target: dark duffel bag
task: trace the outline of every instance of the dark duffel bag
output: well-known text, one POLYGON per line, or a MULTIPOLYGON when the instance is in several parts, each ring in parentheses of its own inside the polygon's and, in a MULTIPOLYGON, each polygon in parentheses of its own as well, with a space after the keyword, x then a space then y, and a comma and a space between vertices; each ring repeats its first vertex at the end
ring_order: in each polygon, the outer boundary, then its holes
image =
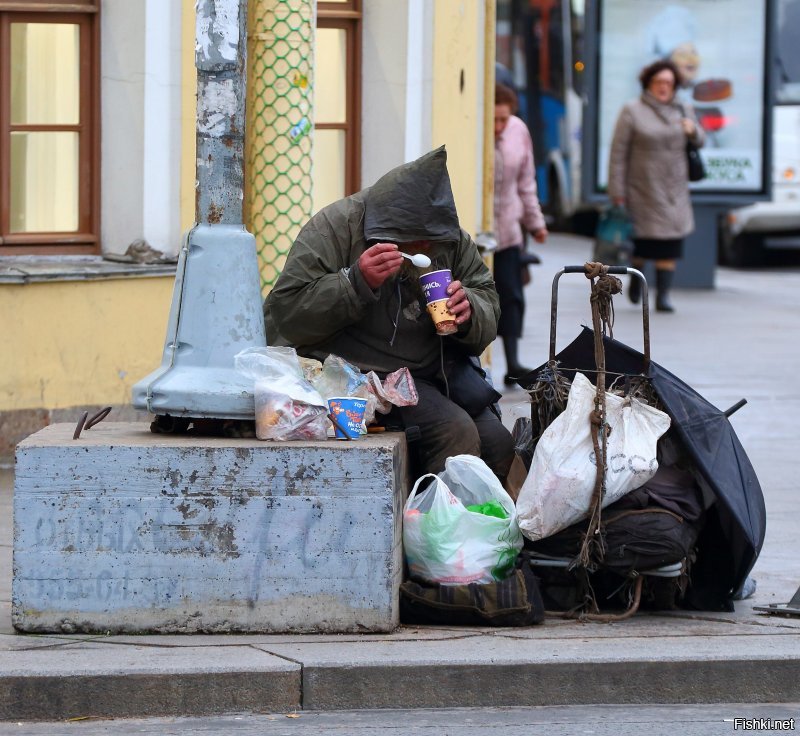
POLYGON ((409 580, 400 585, 400 618, 402 623, 414 625, 456 625, 510 627, 538 624, 544 620, 544 607, 537 579, 527 564, 521 569, 517 569, 503 581, 485 584, 442 585, 409 580))
MULTIPOLYGON (((699 534, 699 526, 670 511, 654 507, 638 510, 631 509, 615 512, 610 505, 603 513, 601 531, 605 544, 605 553, 597 567, 625 576, 635 571, 641 572, 678 562, 690 556, 699 534)), ((526 548, 552 557, 573 558, 578 556, 586 529, 586 522, 581 522, 549 537, 535 542, 526 542, 526 548)))
MULTIPOLYGON (((671 466, 661 465, 652 479, 603 510, 601 518, 601 531, 605 545, 605 553, 602 559, 597 561, 597 567, 625 576, 635 571, 642 572, 690 558, 703 524, 703 510, 701 493, 690 473, 671 466)), ((547 555, 572 558, 579 554, 587 525, 585 520, 544 539, 525 543, 526 547, 547 555)))
POLYGON ((651 507, 647 509, 622 511, 605 519, 602 525, 605 535, 606 552, 602 564, 603 568, 626 576, 634 571, 642 572, 678 562, 690 556, 699 532, 698 527, 670 511, 651 507))

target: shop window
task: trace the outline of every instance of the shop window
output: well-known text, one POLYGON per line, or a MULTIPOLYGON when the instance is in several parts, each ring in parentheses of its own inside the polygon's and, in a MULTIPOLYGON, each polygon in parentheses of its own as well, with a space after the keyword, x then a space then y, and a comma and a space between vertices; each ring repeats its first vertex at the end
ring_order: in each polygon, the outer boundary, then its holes
POLYGON ((89 254, 98 253, 99 205, 97 196, 99 180, 99 141, 97 120, 99 79, 98 8, 94 2, 0 2, 0 255, 39 254, 89 254))
POLYGON ((317 4, 317 32, 315 50, 315 127, 313 177, 313 210, 317 211, 331 202, 355 192, 360 188, 360 150, 361 8, 361 0, 328 0, 317 4))

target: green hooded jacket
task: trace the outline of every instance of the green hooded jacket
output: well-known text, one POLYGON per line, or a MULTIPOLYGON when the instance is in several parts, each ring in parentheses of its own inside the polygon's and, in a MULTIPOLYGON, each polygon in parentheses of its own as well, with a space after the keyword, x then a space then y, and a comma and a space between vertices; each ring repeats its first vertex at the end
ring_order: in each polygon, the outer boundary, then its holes
POLYGON ((469 235, 460 228, 446 165, 446 153, 443 146, 416 160, 391 170, 372 186, 323 208, 303 227, 289 254, 283 270, 264 305, 268 345, 293 345, 301 355, 322 360, 332 352, 364 370, 388 373, 406 365, 417 376, 434 377, 438 372, 443 340, 459 343, 466 353, 477 356, 495 339, 500 307, 492 276, 469 235), (356 264, 363 251, 376 242, 399 243, 430 240, 431 270, 449 268, 464 287, 472 310, 471 319, 453 336, 438 338, 417 280, 421 272, 409 264, 375 291, 369 288, 356 264))

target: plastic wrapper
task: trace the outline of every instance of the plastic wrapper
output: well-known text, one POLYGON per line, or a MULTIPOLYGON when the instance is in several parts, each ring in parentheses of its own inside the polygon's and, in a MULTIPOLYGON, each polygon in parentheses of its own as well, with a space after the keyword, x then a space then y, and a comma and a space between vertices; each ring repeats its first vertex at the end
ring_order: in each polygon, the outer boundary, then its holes
POLYGON ((518 417, 514 423, 512 433, 516 455, 520 457, 525 466, 526 472, 530 469, 532 461, 535 445, 532 428, 532 422, 530 417, 518 417))
POLYGON ((359 369, 342 358, 332 354, 327 357, 321 369, 312 381, 313 386, 325 400, 339 396, 349 396, 367 399, 364 421, 365 427, 374 421, 376 413, 387 414, 393 406, 417 405, 418 397, 413 378, 407 368, 402 368, 390 374, 382 382, 375 372, 371 371, 365 375, 359 369))
POLYGON ((382 383, 376 373, 371 371, 367 375, 369 392, 375 397, 376 411, 385 414, 389 412, 392 406, 412 406, 418 404, 418 396, 415 384, 408 368, 404 367, 388 375, 382 383))
POLYGON ((304 376, 307 381, 313 385, 320 375, 322 371, 322 363, 315 359, 298 356, 298 360, 304 376))
POLYGON ((287 347, 275 347, 257 348, 251 347, 237 354, 234 359, 236 370, 252 379, 254 383, 256 436, 263 440, 324 440, 327 436, 328 423, 326 402, 316 389, 306 380, 295 350, 287 347))
POLYGON ((363 398, 368 398, 368 392, 366 387, 367 379, 358 368, 338 356, 331 354, 325 360, 319 375, 314 378, 312 383, 314 387, 324 399, 340 396, 351 396, 363 398))
POLYGON ((312 378, 312 385, 325 400, 336 397, 349 397, 362 398, 367 400, 362 433, 366 433, 366 427, 374 418, 374 406, 370 406, 370 394, 367 388, 367 379, 358 368, 336 355, 330 354, 321 366, 321 370, 312 378))

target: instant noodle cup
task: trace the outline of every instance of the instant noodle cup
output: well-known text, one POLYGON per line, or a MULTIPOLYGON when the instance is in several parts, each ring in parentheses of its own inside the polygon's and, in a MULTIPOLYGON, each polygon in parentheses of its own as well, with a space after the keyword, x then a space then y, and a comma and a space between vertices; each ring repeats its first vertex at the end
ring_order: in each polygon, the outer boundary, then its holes
POLYGON ((335 420, 334 435, 335 439, 357 439, 363 432, 363 423, 367 403, 366 399, 355 397, 330 397, 328 401, 329 411, 335 420))
POLYGON ((455 316, 447 309, 446 304, 448 299, 447 288, 452 281, 452 275, 450 269, 442 269, 425 274, 420 277, 420 282, 426 301, 428 311, 435 325, 437 334, 442 335, 449 335, 455 333, 458 329, 455 320, 455 316))

